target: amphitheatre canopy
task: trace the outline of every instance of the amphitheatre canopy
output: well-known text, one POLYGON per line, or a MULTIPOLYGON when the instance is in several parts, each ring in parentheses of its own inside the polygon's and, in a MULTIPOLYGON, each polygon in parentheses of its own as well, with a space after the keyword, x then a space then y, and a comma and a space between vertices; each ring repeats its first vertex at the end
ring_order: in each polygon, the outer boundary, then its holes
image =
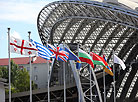
POLYGON ((104 50, 104 56, 105 54, 109 62, 110 63, 112 59, 112 50, 115 50, 116 55, 117 55, 127 63, 129 63, 133 60, 138 58, 137 57, 138 51, 136 51, 138 47, 137 40, 138 42, 138 12, 132 8, 127 5, 127 6, 119 2, 120 0, 119 0, 117 5, 113 2, 107 2, 110 0, 104 0, 103 2, 83 0, 65 0, 61 1, 58 1, 51 3, 47 5, 40 11, 37 22, 38 30, 40 37, 41 40, 44 45, 46 44, 46 39, 48 38, 51 42, 52 43, 58 42, 59 45, 64 39, 66 44, 73 44, 79 42, 86 51, 88 51, 90 45, 90 50, 96 53, 97 54, 102 55, 104 50))

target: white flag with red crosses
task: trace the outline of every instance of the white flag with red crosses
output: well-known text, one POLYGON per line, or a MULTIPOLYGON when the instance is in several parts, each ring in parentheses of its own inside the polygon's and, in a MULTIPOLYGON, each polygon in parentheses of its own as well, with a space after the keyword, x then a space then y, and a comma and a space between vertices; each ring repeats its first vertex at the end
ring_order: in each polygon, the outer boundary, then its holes
POLYGON ((28 41, 23 40, 18 38, 16 38, 12 36, 10 38, 10 50, 11 48, 10 52, 13 53, 17 53, 23 55, 37 55, 37 51, 38 51, 36 47, 32 45, 32 43, 28 41))

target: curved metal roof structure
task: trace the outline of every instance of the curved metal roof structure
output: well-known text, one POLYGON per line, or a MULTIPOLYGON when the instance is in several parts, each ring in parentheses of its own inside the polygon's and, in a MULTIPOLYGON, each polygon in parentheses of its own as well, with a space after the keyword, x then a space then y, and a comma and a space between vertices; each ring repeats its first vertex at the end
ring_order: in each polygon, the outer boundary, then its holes
POLYGON ((44 7, 39 13, 37 22, 38 30, 40 37, 41 40, 43 44, 47 44, 46 43, 47 36, 51 42, 52 43, 58 42, 60 44, 65 39, 65 43, 69 43, 73 44, 78 42, 83 46, 84 50, 88 51, 89 50, 88 46, 90 46, 90 50, 96 53, 97 54, 102 55, 104 49, 104 53, 108 59, 109 63, 112 58, 112 50, 114 49, 116 54, 127 63, 128 63, 137 57, 138 52, 137 49, 138 43, 137 45, 138 37, 138 12, 134 10, 125 8, 120 6, 101 2, 94 1, 72 0, 65 0, 61 1, 57 1, 49 4, 44 7))

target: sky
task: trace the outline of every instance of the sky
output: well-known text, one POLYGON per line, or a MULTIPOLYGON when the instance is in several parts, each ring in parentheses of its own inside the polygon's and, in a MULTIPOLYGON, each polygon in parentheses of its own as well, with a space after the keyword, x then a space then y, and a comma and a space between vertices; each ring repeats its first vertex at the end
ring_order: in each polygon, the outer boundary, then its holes
MULTIPOLYGON (((19 38, 26 40, 28 40, 28 31, 31 31, 31 39, 35 40, 36 41, 41 43, 37 29, 37 18, 39 13, 43 7, 49 3, 56 1, 58 0, 0 0, 0 58, 8 58, 8 43, 7 32, 8 32, 7 28, 11 28, 10 33, 10 35, 12 35, 19 38)), ((127 4, 131 4, 128 1, 138 2, 138 0, 118 0, 126 3, 127 4)), ((18 55, 20 54, 11 53, 11 58, 16 57, 25 57, 20 55, 18 55)))
MULTIPOLYGON (((43 7, 49 3, 56 1, 57 0, 0 0, 0 58, 8 58, 8 33, 7 35, 8 29, 6 28, 10 28, 10 35, 12 35, 19 38, 26 40, 28 40, 28 31, 31 31, 31 38, 36 41, 41 43, 38 32, 37 27, 37 18, 39 13, 43 7)), ((16 57, 25 57, 20 55, 18 55, 20 54, 11 53, 11 58, 16 57)))

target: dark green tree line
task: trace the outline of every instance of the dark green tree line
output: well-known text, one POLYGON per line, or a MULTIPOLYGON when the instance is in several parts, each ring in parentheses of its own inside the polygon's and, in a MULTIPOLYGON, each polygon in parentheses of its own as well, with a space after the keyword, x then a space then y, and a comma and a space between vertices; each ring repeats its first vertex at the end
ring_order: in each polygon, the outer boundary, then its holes
MULTIPOLYGON (((11 87, 12 93, 22 92, 25 91, 29 91, 30 87, 30 77, 28 71, 27 72, 26 68, 21 68, 23 69, 19 68, 19 66, 12 61, 14 60, 11 60, 11 87)), ((9 80, 9 71, 8 67, 2 66, 0 66, 0 77, 8 80, 7 83, 9 80)), ((37 88, 34 86, 36 86, 32 81, 32 85, 33 89, 37 88)), ((8 90, 8 88, 6 91, 7 94, 8 90)))

